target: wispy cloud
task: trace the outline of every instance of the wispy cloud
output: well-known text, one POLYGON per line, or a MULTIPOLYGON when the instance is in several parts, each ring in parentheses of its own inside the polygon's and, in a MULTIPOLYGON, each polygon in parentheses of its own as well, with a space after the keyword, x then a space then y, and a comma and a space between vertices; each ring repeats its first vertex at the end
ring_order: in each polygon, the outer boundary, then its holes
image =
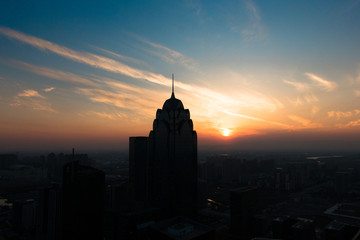
POLYGON ((311 80, 324 90, 330 92, 336 89, 337 85, 336 83, 322 78, 312 73, 308 73, 308 72, 304 74, 311 80))
POLYGON ((36 91, 31 89, 26 89, 28 90, 25 90, 17 95, 20 97, 32 97, 45 98, 45 97, 41 95, 36 91))
POLYGON ((317 96, 311 93, 304 95, 304 99, 307 103, 311 103, 318 102, 319 100, 317 96))
POLYGON ((175 64, 176 63, 181 65, 187 68, 188 69, 193 70, 197 69, 198 65, 198 64, 195 60, 188 57, 184 55, 179 52, 162 45, 157 43, 152 42, 136 35, 134 34, 128 34, 130 35, 142 42, 152 47, 153 49, 154 50, 146 49, 145 50, 154 55, 159 57, 164 61, 171 64, 175 64))
POLYGON ((119 59, 127 62, 131 62, 137 64, 146 65, 148 64, 140 60, 130 57, 122 55, 118 53, 101 48, 94 46, 90 46, 93 48, 97 50, 107 54, 115 57, 119 59))
POLYGON ((360 126, 360 118, 359 120, 351 121, 344 126, 349 127, 360 126))
POLYGON ((203 23, 205 21, 204 17, 205 13, 204 9, 200 0, 185 0, 184 2, 186 6, 187 7, 193 10, 194 10, 195 15, 200 18, 200 22, 203 23))
POLYGON ((310 89, 310 86, 308 84, 294 81, 284 80, 283 81, 283 82, 290 85, 294 87, 299 91, 302 92, 306 91, 310 89))
POLYGON ((38 111, 43 111, 52 113, 56 113, 57 111, 53 109, 50 103, 41 98, 21 97, 17 96, 12 99, 12 100, 9 104, 10 106, 15 107, 23 107, 28 109, 32 109, 38 111))
MULTIPOLYGON (((48 77, 52 79, 68 82, 79 85, 83 85, 95 87, 98 87, 99 85, 88 79, 84 77, 75 74, 46 67, 33 65, 31 64, 19 61, 11 60, 9 60, 5 63, 12 66, 29 71, 42 76, 48 77)), ((1 62, 6 62, 2 60, 1 60, 1 62)))
POLYGON ((289 115, 288 118, 295 122, 299 123, 302 127, 307 128, 317 128, 322 127, 322 125, 318 123, 315 123, 310 120, 299 116, 293 115, 289 115))
POLYGON ((138 113, 142 112, 146 114, 153 114, 153 112, 156 107, 152 101, 146 96, 144 96, 141 98, 131 93, 116 93, 100 89, 94 89, 78 88, 78 93, 89 96, 90 100, 94 102, 102 103, 110 105, 115 106, 124 110, 138 113))
POLYGON ((109 114, 102 112, 93 112, 95 111, 91 112, 93 114, 101 118, 105 118, 107 119, 114 120, 115 118, 115 117, 109 114))
POLYGON ((54 110, 51 105, 47 100, 46 102, 46 98, 38 93, 38 91, 30 89, 26 89, 13 98, 12 99, 8 104, 13 107, 22 107, 35 110, 38 111, 44 111, 54 113, 58 112, 54 110))
POLYGON ((345 111, 329 111, 328 113, 328 117, 331 118, 336 117, 338 119, 343 118, 347 118, 355 115, 359 115, 360 114, 360 110, 358 109, 356 109, 352 111, 343 112, 345 111))
MULTIPOLYGON (((151 116, 153 115, 153 111, 159 106, 154 106, 153 96, 158 93, 152 92, 146 92, 147 90, 114 80, 92 75, 85 77, 67 72, 17 61, 13 61, 12 64, 18 67, 53 79, 67 81, 79 85, 77 92, 88 97, 93 102, 106 104, 117 107, 126 112, 135 112, 151 116), (107 90, 108 87, 112 88, 112 91, 107 90)), ((229 96, 217 91, 191 84, 187 84, 177 81, 175 87, 181 91, 192 103, 195 98, 197 102, 202 102, 202 107, 195 107, 200 110, 198 114, 210 118, 219 117, 225 110, 228 115, 246 117, 249 119, 255 120, 257 118, 245 113, 243 109, 251 109, 251 111, 263 111, 274 112, 278 109, 283 107, 282 103, 275 99, 253 91, 244 91, 240 92, 235 96, 229 96)), ((66 58, 98 68, 112 72, 122 74, 135 79, 146 80, 152 83, 163 86, 170 86, 171 80, 165 76, 144 70, 134 68, 115 60, 105 57, 85 52, 79 52, 39 38, 31 36, 6 28, 0 27, 0 34, 4 35, 35 47, 41 50, 50 51, 66 58)), ((184 65, 191 67, 193 62, 180 53, 161 45, 147 41, 147 44, 167 56, 184 65)))
POLYGON ((360 97, 360 90, 354 90, 355 95, 358 97, 360 97))
POLYGON ((20 41, 42 50, 47 50, 77 62, 84 63, 96 68, 100 68, 107 71, 118 73, 137 79, 145 79, 149 81, 157 84, 166 85, 170 85, 170 79, 167 78, 160 74, 153 73, 145 70, 141 70, 134 68, 115 60, 98 55, 86 52, 79 52, 39 38, 28 35, 22 33, 8 28, 0 27, 0 34, 20 41))
POLYGON ((319 112, 320 111, 320 107, 316 106, 313 106, 312 109, 312 114, 315 114, 319 112))
POLYGON ((241 31, 242 34, 246 41, 247 40, 261 40, 265 38, 266 36, 265 30, 261 21, 261 16, 259 11, 257 7, 252 0, 245 0, 244 2, 247 9, 250 20, 250 25, 246 28, 241 31))
POLYGON ((43 89, 43 91, 48 92, 50 92, 56 88, 53 87, 49 87, 51 88, 47 88, 43 89))

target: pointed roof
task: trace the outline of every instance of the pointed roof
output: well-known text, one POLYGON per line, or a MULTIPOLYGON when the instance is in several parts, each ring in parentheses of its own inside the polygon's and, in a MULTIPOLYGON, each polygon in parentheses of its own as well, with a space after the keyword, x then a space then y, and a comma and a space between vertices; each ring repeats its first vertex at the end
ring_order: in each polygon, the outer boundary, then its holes
POLYGON ((180 99, 175 98, 174 89, 174 74, 172 74, 172 92, 171 97, 167 100, 165 102, 163 106, 163 110, 167 110, 169 113, 172 109, 174 111, 180 109, 184 110, 184 107, 180 99))

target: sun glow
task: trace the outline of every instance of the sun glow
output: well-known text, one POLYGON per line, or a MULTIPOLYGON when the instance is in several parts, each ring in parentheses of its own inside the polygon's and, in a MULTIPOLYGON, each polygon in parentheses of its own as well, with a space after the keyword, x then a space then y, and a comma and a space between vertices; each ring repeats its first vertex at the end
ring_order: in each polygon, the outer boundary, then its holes
POLYGON ((230 136, 230 135, 232 131, 230 129, 224 128, 222 129, 221 130, 221 134, 226 137, 230 136))

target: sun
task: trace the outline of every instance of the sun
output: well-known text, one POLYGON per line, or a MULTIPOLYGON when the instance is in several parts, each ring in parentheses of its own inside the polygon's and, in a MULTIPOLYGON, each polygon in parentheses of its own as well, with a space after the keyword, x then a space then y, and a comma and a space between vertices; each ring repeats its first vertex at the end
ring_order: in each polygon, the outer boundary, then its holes
POLYGON ((222 130, 221 128, 221 134, 226 137, 230 136, 231 132, 231 130, 227 128, 223 128, 222 130))

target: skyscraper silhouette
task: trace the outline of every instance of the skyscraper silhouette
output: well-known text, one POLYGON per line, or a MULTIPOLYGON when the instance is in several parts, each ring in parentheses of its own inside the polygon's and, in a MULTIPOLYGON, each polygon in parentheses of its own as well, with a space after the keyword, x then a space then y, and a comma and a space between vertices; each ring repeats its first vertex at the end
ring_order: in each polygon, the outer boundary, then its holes
POLYGON ((193 128, 193 123, 191 119, 189 110, 184 108, 181 100, 175 98, 174 87, 173 88, 171 98, 166 100, 162 108, 157 110, 156 114, 156 118, 153 123, 153 129, 149 135, 149 198, 151 205, 162 209, 168 216, 177 215, 191 215, 196 212, 197 202, 197 135, 193 128))
POLYGON ((63 196, 62 203, 63 207, 62 226, 63 230, 62 233, 63 239, 103 239, 103 218, 104 206, 105 184, 105 173, 100 170, 88 166, 80 165, 78 161, 73 161, 64 165, 63 170, 63 179, 62 183, 63 187, 63 196))
MULTIPOLYGON (((196 213, 197 205, 197 135, 193 128, 193 123, 191 119, 189 110, 184 108, 181 100, 175 98, 173 81, 172 96, 164 102, 162 109, 157 109, 156 118, 153 123, 153 130, 151 130, 147 141, 147 152, 146 167, 146 189, 147 206, 155 207, 160 209, 164 217, 168 217, 178 215, 183 215, 190 216, 196 213)), ((131 152, 143 150, 143 144, 135 144, 135 138, 130 138, 131 152)), ((130 157, 130 165, 134 164, 134 157, 130 157)), ((135 175, 130 172, 130 177, 135 175)), ((130 168, 131 171, 136 168, 130 168)))

